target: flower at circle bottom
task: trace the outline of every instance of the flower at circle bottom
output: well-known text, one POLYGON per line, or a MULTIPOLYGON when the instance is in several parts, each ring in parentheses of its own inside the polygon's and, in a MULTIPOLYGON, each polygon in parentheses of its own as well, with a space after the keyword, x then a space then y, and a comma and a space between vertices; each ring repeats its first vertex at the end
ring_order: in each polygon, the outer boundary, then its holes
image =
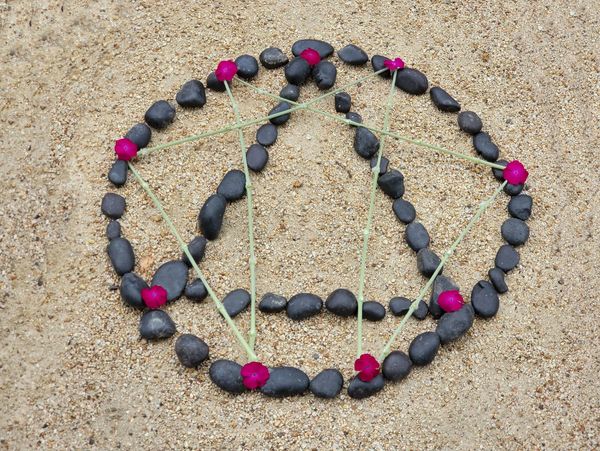
POLYGON ((513 160, 504 168, 503 172, 503 176, 505 180, 509 183, 513 185, 519 185, 524 183, 527 179, 529 174, 523 164, 517 160, 513 160))
POLYGON ((441 309, 447 312, 451 312, 456 311, 461 309, 464 304, 464 300, 462 296, 458 290, 448 290, 439 294, 438 299, 438 303, 441 309))
POLYGON ((220 61, 215 71, 216 78, 220 81, 231 81, 236 74, 238 70, 237 66, 234 61, 230 60, 224 60, 220 61))
POLYGON ((308 62, 310 66, 313 66, 319 63, 321 59, 320 54, 315 50, 311 48, 307 48, 301 52, 299 56, 308 62))
POLYGON ((123 138, 116 140, 114 150, 119 160, 128 161, 136 157, 138 150, 138 146, 132 141, 126 138, 123 138))
POLYGON ((388 60, 384 61, 384 63, 385 67, 389 69, 390 72, 403 69, 405 65, 404 61, 400 58, 396 58, 393 60, 388 60))
POLYGON ((142 288, 141 293, 142 299, 148 308, 153 309, 158 309, 167 302, 167 292, 161 285, 156 285, 149 288, 142 288))
POLYGON ((379 373, 380 369, 380 365, 376 358, 370 354, 365 353, 355 360, 354 364, 354 368, 358 373, 358 378, 364 382, 368 382, 375 378, 379 373))
POLYGON ((242 377, 244 386, 248 389, 253 390, 264 386, 269 378, 269 371, 267 367, 261 363, 253 361, 245 364, 241 369, 240 373, 242 377))

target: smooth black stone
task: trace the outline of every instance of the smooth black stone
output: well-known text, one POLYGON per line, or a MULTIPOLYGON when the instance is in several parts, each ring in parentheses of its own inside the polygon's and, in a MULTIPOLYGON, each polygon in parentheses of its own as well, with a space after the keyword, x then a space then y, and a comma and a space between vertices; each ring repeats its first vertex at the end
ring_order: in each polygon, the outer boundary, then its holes
POLYGON ((421 72, 415 69, 409 68, 405 68, 398 71, 398 74, 396 78, 396 87, 412 95, 423 95, 427 90, 429 85, 427 77, 421 72))
POLYGON ((131 128, 124 137, 134 142, 137 145, 139 149, 145 148, 150 142, 152 133, 151 129, 147 124, 143 123, 138 123, 131 128))
POLYGON ((335 83, 337 75, 337 70, 334 64, 328 61, 322 61, 316 64, 312 70, 312 76, 316 83, 318 88, 322 90, 330 89, 335 83))
POLYGON ((501 229, 501 234, 504 239, 510 244, 514 246, 518 246, 524 244, 528 240, 529 236, 529 228, 525 222, 519 219, 515 218, 509 218, 502 224, 501 229))
POLYGON ((392 351, 384 360, 382 366, 382 373, 385 379, 396 382, 406 378, 412 369, 412 363, 408 355, 401 351, 392 351))
POLYGON ((236 289, 227 294, 222 301, 222 303, 226 311, 232 319, 240 313, 247 308, 251 301, 251 296, 246 290, 242 289, 236 289))
POLYGON ((357 127, 355 132, 354 143, 354 149, 361 157, 365 159, 369 159, 375 155, 379 148, 380 143, 377 137, 369 130, 363 127, 357 127))
POLYGON ((179 298, 182 294, 187 283, 189 267, 180 260, 175 260, 164 263, 158 268, 153 277, 151 282, 151 286, 160 285, 167 291, 167 300, 172 301, 179 298))
POLYGON ((498 293, 502 294, 508 291, 508 287, 505 281, 505 273, 500 268, 494 267, 488 271, 488 276, 491 282, 498 293))
POLYGON ((378 374, 375 378, 368 382, 362 382, 358 377, 354 377, 350 380, 348 388, 348 394, 351 398, 356 399, 363 399, 371 396, 377 393, 383 389, 384 385, 384 379, 382 374, 378 374))
MULTIPOLYGON (((271 110, 269 113, 269 116, 287 111, 291 108, 290 104, 286 102, 281 102, 273 108, 271 110)), ((276 117, 271 118, 270 121, 273 125, 277 125, 278 126, 283 124, 287 122, 290 118, 290 114, 283 114, 276 117)))
POLYGON ((357 46, 352 44, 350 44, 337 51, 338 57, 344 62, 351 65, 358 66, 366 64, 368 61, 368 56, 366 52, 357 46))
POLYGON ((519 195, 522 191, 524 187, 524 185, 523 184, 515 185, 508 183, 507 183, 504 188, 504 192, 510 196, 514 196, 519 195))
POLYGON ((414 221, 416 217, 416 211, 412 203, 401 198, 395 199, 392 205, 393 211, 397 218, 404 224, 408 224, 414 221))
POLYGON ((498 159, 500 153, 497 145, 493 143, 489 134, 485 132, 480 132, 473 136, 473 144, 478 154, 482 156, 485 160, 489 161, 494 162, 498 159))
MULTIPOLYGON (((347 112, 345 118, 346 116, 346 119, 350 120, 356 123, 362 123, 362 119, 361 115, 355 112, 347 112)), ((353 127, 355 127, 357 126, 353 124, 349 124, 353 127)))
POLYGON ((165 311, 161 310, 149 310, 142 314, 139 326, 139 330, 141 337, 148 340, 169 338, 176 333, 176 325, 165 311))
POLYGON ((368 301, 363 303, 363 317, 370 321, 378 321, 382 320, 385 316, 386 312, 385 307, 380 303, 376 301, 368 301))
MULTIPOLYGON (((389 58, 379 55, 374 55, 371 59, 371 64, 374 72, 376 72, 382 69, 386 69, 386 67, 384 63, 389 60, 389 58)), ((379 75, 384 78, 391 78, 391 74, 388 70, 383 72, 379 75)))
POLYGON ((328 43, 324 41, 315 39, 303 39, 295 42, 292 46, 292 52, 295 56, 299 56, 304 49, 310 48, 318 52, 321 58, 325 58, 333 54, 334 48, 328 43))
POLYGON ((441 262, 441 260, 434 252, 427 248, 423 248, 418 251, 417 256, 417 267, 420 273, 426 277, 430 277, 435 271, 441 262))
POLYGON ((284 66, 288 63, 289 59, 283 52, 281 49, 274 47, 269 47, 262 51, 259 56, 259 60, 264 67, 268 69, 273 69, 278 68, 284 66))
POLYGON ((224 196, 218 194, 214 194, 209 197, 204 204, 199 212, 198 221, 199 227, 205 237, 209 240, 213 240, 217 238, 221 229, 226 206, 227 202, 224 196))
POLYGON ((508 204, 508 211, 511 216, 518 219, 525 221, 530 217, 532 209, 532 199, 529 195, 525 194, 521 194, 511 198, 508 204))
POLYGON ((277 127, 270 123, 269 124, 265 124, 260 127, 259 128, 256 133, 256 139, 259 144, 266 147, 273 145, 276 142, 278 135, 277 127))
POLYGON ((196 108, 204 106, 206 102, 205 88, 202 82, 196 79, 185 82, 176 95, 176 100, 179 105, 183 107, 196 107, 196 108))
POLYGON ((132 272, 130 272, 123 275, 120 286, 120 293, 121 297, 125 303, 135 308, 142 309, 146 307, 141 295, 141 289, 148 288, 148 284, 139 276, 132 272))
POLYGON ((259 144, 252 144, 248 149, 246 153, 246 157, 248 168, 255 172, 261 172, 268 163, 269 155, 267 151, 264 147, 259 144))
POLYGON ((460 129, 465 132, 474 135, 480 132, 483 125, 481 120, 479 116, 475 113, 471 111, 464 111, 459 114, 457 120, 460 129))
POLYGON ((427 304, 425 301, 421 300, 418 304, 417 308, 413 313, 413 317, 414 317, 419 320, 424 320, 429 312, 429 309, 427 304))
POLYGON ((114 185, 118 187, 122 186, 126 183, 128 174, 128 166, 127 161, 121 160, 116 160, 109 171, 108 176, 109 181, 114 185))
POLYGON ((120 237, 121 235, 121 227, 120 223, 116 220, 111 220, 108 224, 106 228, 106 235, 109 240, 120 237))
POLYGON ((242 367, 234 361, 221 359, 222 360, 217 360, 212 363, 209 370, 209 377, 213 383, 223 390, 233 394, 239 394, 245 392, 246 389, 243 383, 243 379, 240 373, 242 367))
POLYGON ((463 336, 471 327, 473 323, 474 317, 473 307, 468 304, 462 306, 460 310, 445 313, 439 320, 436 329, 436 333, 439 337, 441 343, 446 344, 455 340, 463 336))
POLYGON ((343 376, 337 369, 325 369, 315 376, 310 383, 309 388, 312 393, 319 398, 330 399, 334 398, 341 392, 343 385, 343 376))
MULTIPOLYGON (((187 244, 188 250, 195 262, 198 263, 203 259, 207 242, 206 238, 202 236, 197 236, 191 241, 187 244)), ((181 259, 187 266, 193 266, 185 253, 183 253, 181 259)))
POLYGON ((111 239, 107 247, 107 252, 114 270, 119 276, 132 271, 135 265, 135 258, 132 246, 128 240, 121 237, 111 239))
MULTIPOLYGON (((492 168, 492 172, 497 181, 504 181, 503 171, 502 169, 492 168)), ((509 163, 505 160, 499 160, 495 163, 504 167, 509 163)))
POLYGON ((287 299, 283 296, 278 295, 271 293, 266 293, 262 298, 258 306, 259 310, 265 313, 275 313, 280 312, 286 309, 287 299))
POLYGON ((459 290, 458 286, 453 280, 446 276, 438 275, 434 282, 429 304, 429 310, 433 317, 436 319, 440 318, 445 312, 441 308, 438 303, 438 298, 440 294, 444 291, 453 290, 459 290))
POLYGON ((408 299, 404 297, 395 297, 389 300, 389 308, 393 315, 398 316, 404 316, 408 311, 410 307, 412 302, 408 299))
POLYGON ((193 301, 199 302, 204 300, 208 294, 207 290, 201 279, 198 278, 188 283, 185 288, 184 293, 185 297, 193 301))
POLYGON ((164 129, 174 121, 176 112, 172 105, 168 102, 164 100, 159 100, 152 105, 146 112, 144 118, 147 124, 156 129, 164 129))
POLYGON ((125 198, 115 193, 106 193, 102 200, 101 205, 101 210, 104 215, 112 219, 119 219, 123 214, 125 212, 126 206, 125 198))
POLYGON ((348 290, 343 288, 341 288, 333 291, 326 299, 325 306, 327 310, 339 316, 348 317, 357 314, 358 303, 354 294, 348 290))
POLYGON ((378 186, 382 191, 393 199, 397 199, 403 196, 405 191, 404 182, 404 177, 402 173, 395 169, 391 169, 384 174, 378 178, 378 186))
MULTIPOLYGON (((389 160, 384 156, 382 156, 381 159, 380 163, 379 176, 380 177, 388 171, 389 165, 389 160)), ((376 155, 372 157, 370 161, 370 165, 371 169, 375 168, 378 159, 377 155, 376 155)))
POLYGON ((176 339, 175 348, 175 352, 181 364, 188 368, 197 368, 202 362, 208 358, 209 352, 209 347, 205 342, 196 336, 191 334, 183 334, 176 339))
POLYGON ((346 92, 340 92, 335 94, 334 103, 336 112, 344 113, 348 113, 351 108, 351 95, 346 92))
POLYGON ((270 374, 268 379, 264 386, 259 389, 265 396, 280 398, 290 396, 302 395, 308 388, 310 381, 307 375, 299 369, 291 367, 277 367, 269 370, 270 374))
POLYGON ((477 315, 485 318, 489 318, 495 316, 499 309, 499 297, 494 287, 490 282, 482 280, 477 283, 473 288, 471 294, 471 305, 477 315))
POLYGON ((443 89, 439 87, 432 87, 430 90, 430 96, 432 101, 437 108, 442 111, 447 112, 458 112, 461 108, 459 103, 443 89))
POLYGON ((227 201, 232 202, 241 199, 244 195, 246 191, 246 181, 244 172, 235 169, 227 172, 217 188, 217 193, 223 195, 227 201))
POLYGON ((206 86, 210 89, 216 92, 222 92, 226 91, 225 83, 221 81, 218 80, 214 72, 212 72, 207 76, 206 86))
POLYGON ((306 80, 310 74, 311 68, 308 62, 301 57, 294 58, 285 66, 284 73, 286 80, 291 84, 299 86, 303 84, 306 80))
POLYGON ((409 357, 413 364, 419 366, 423 366, 432 362, 438 352, 440 345, 440 337, 434 332, 424 332, 414 338, 409 347, 409 357))
POLYGON ((427 247, 429 245, 430 239, 429 235, 425 227, 421 223, 413 222, 408 224, 405 230, 405 239, 410 248, 417 252, 422 249, 427 247))
POLYGON ((281 90, 279 94, 280 97, 293 101, 297 101, 300 95, 300 87, 294 84, 286 84, 281 90))
POLYGON ((303 320, 318 314, 322 310, 323 301, 318 296, 307 293, 300 293, 290 298, 287 304, 286 309, 287 316, 291 319, 296 320, 303 320))
POLYGON ((259 68, 258 62, 255 57, 245 54, 236 58, 235 63, 238 69, 236 75, 247 80, 254 78, 258 74, 259 68))
POLYGON ((498 251, 495 258, 495 265, 506 273, 515 268, 518 264, 520 260, 520 256, 513 246, 507 244, 501 246, 498 251))

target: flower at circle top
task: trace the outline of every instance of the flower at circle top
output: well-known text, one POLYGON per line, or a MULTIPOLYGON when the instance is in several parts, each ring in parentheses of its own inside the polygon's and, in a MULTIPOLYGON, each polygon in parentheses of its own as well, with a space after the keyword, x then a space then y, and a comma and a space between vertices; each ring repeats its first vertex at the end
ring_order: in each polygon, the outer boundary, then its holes
POLYGON ((321 59, 320 54, 315 50, 311 48, 307 48, 301 52, 299 56, 308 62, 310 66, 313 66, 319 63, 321 59))
POLYGON ((451 312, 456 311, 461 309, 464 304, 464 300, 462 296, 458 290, 448 290, 439 294, 438 299, 438 303, 441 309, 447 312, 451 312))
POLYGON ((519 185, 524 183, 527 179, 529 174, 523 164, 517 160, 513 160, 504 168, 503 172, 503 176, 505 180, 509 183, 513 185, 519 185))
POLYGON ((126 138, 123 138, 116 140, 114 150, 119 160, 128 161, 136 157, 138 150, 138 146, 132 141, 126 138))
POLYGON ((364 382, 368 382, 375 378, 379 373, 380 365, 376 358, 370 354, 365 353, 355 360, 354 364, 354 368, 358 373, 358 378, 364 382))
POLYGON ((253 390, 264 386, 269 378, 269 371, 266 366, 259 362, 254 361, 246 364, 242 367, 240 373, 242 377, 244 386, 248 389, 253 390))
POLYGON ((167 292, 161 285, 156 285, 149 288, 142 288, 141 293, 142 299, 146 305, 150 309, 158 309, 167 302, 167 292))
POLYGON ((236 74, 238 70, 237 66, 234 61, 230 60, 224 60, 220 61, 215 71, 216 78, 220 81, 231 81, 236 74))
POLYGON ((400 58, 396 58, 393 60, 388 60, 384 61, 384 63, 385 67, 389 69, 390 72, 403 69, 405 65, 404 61, 400 58))

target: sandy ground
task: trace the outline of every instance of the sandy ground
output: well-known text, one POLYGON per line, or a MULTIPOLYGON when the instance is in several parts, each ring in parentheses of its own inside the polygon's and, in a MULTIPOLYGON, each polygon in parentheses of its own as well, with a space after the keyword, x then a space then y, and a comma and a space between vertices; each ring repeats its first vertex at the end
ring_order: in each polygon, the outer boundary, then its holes
MULTIPOLYGON (((239 449, 598 448, 600 432, 598 307, 600 231, 598 201, 599 19, 592 1, 496 2, 301 2, 156 2, 0 2, 2 29, 0 227, 0 448, 239 449), (256 55, 272 44, 289 52, 292 41, 317 36, 339 47, 355 42, 369 53, 398 54, 456 96, 465 108, 478 112, 505 157, 522 159, 531 171, 529 190, 535 201, 530 242, 522 249, 520 266, 507 279, 512 290, 502 297, 501 313, 492 321, 478 321, 467 337, 443 349, 433 364, 371 399, 359 403, 344 396, 329 402, 311 396, 275 401, 256 395, 230 397, 209 383, 206 364, 197 371, 182 369, 173 352, 174 339, 150 344, 138 339, 138 314, 122 306, 105 253, 104 219, 99 209, 112 156, 111 143, 142 117, 152 100, 173 98, 180 84, 193 77, 204 78, 219 60, 246 52, 256 55)), ((255 178, 258 294, 273 290, 288 296, 305 289, 323 297, 340 285, 356 290, 360 234, 366 215, 369 171, 352 150, 352 134, 346 127, 300 112, 282 130, 267 170, 255 178)), ((407 194, 433 237, 432 248, 442 253, 478 205, 496 186, 488 170, 389 140, 385 154, 406 174, 407 194)), ((227 169, 241 166, 235 133, 223 137, 154 154, 137 165, 163 200, 186 239, 193 237, 196 212, 227 169)), ((282 316, 259 318, 258 352, 267 363, 301 366, 310 376, 332 365, 350 376, 355 343, 355 322, 326 315, 298 324, 282 316)), ((388 201, 380 193, 367 275, 367 297, 385 302, 395 295, 415 296, 425 280, 416 273, 414 255, 402 241, 403 228, 394 218, 388 201)), ((124 232, 136 249, 139 273, 149 278, 158 264, 180 253, 141 189, 131 180, 123 190, 130 207, 123 220, 124 232)), ((248 284, 244 201, 227 210, 223 236, 209 248, 203 267, 219 295, 248 284)), ((456 149, 472 152, 468 138, 457 131, 455 117, 434 111, 427 96, 415 99, 399 92, 392 117, 393 129, 456 149)), ((446 270, 467 292, 485 273, 499 244, 506 199, 504 195, 464 243, 446 270)), ((211 345, 211 358, 243 358, 211 303, 193 304, 183 298, 167 308, 182 332, 196 333, 211 345)), ((229 123, 234 119, 225 95, 209 93, 209 104, 200 112, 182 112, 167 132, 155 134, 155 143, 229 123)), ((380 125, 387 82, 378 79, 352 91, 356 109, 371 123, 380 125)), ((381 324, 366 323, 365 349, 376 353, 398 320, 388 316, 381 324)), ((266 114, 272 104, 240 87, 236 89, 245 118, 266 114)), ((283 83, 283 73, 262 71, 256 83, 275 92, 283 83)), ((405 350, 409 337, 434 325, 412 321, 397 346, 405 350)), ((340 66, 339 79, 343 84, 368 71, 340 66)), ((250 316, 246 312, 235 321, 245 330, 250 316)), ((305 99, 318 94, 313 86, 302 91, 305 99)))

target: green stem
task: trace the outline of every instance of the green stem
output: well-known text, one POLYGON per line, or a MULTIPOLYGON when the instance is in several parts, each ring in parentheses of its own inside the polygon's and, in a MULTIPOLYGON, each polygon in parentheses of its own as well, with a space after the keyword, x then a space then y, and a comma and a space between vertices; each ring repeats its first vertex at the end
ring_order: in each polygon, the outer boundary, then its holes
MULTIPOLYGON (((255 249, 253 226, 253 188, 249 172, 246 155, 246 147, 242 129, 237 128, 244 170, 247 201, 248 230, 249 248, 250 289, 251 299, 251 312, 249 338, 249 344, 251 349, 255 350, 256 332, 256 279, 255 268, 256 264, 255 249)), ((239 111, 239 107, 232 93, 228 82, 226 80, 224 83, 235 114, 237 124, 241 123, 241 116, 239 111)))
POLYGON ((464 238, 474 225, 503 189, 507 183, 505 180, 494 192, 491 197, 481 203, 477 211, 447 251, 443 255, 439 264, 434 272, 420 292, 415 300, 411 304, 409 309, 404 317, 384 347, 379 357, 380 363, 389 353, 392 345, 408 320, 417 308, 419 303, 423 298, 450 257, 464 238))
POLYGON ((129 169, 133 174, 144 190, 149 196, 160 213, 163 219, 176 239, 181 249, 185 254, 204 285, 209 295, 214 302, 218 310, 225 319, 237 339, 239 343, 245 351, 249 360, 257 360, 257 356, 246 341, 227 312, 222 303, 217 297, 212 289, 189 251, 188 247, 179 234, 172 221, 164 209, 160 201, 155 195, 147 183, 142 177, 132 163, 128 162, 129 169))

